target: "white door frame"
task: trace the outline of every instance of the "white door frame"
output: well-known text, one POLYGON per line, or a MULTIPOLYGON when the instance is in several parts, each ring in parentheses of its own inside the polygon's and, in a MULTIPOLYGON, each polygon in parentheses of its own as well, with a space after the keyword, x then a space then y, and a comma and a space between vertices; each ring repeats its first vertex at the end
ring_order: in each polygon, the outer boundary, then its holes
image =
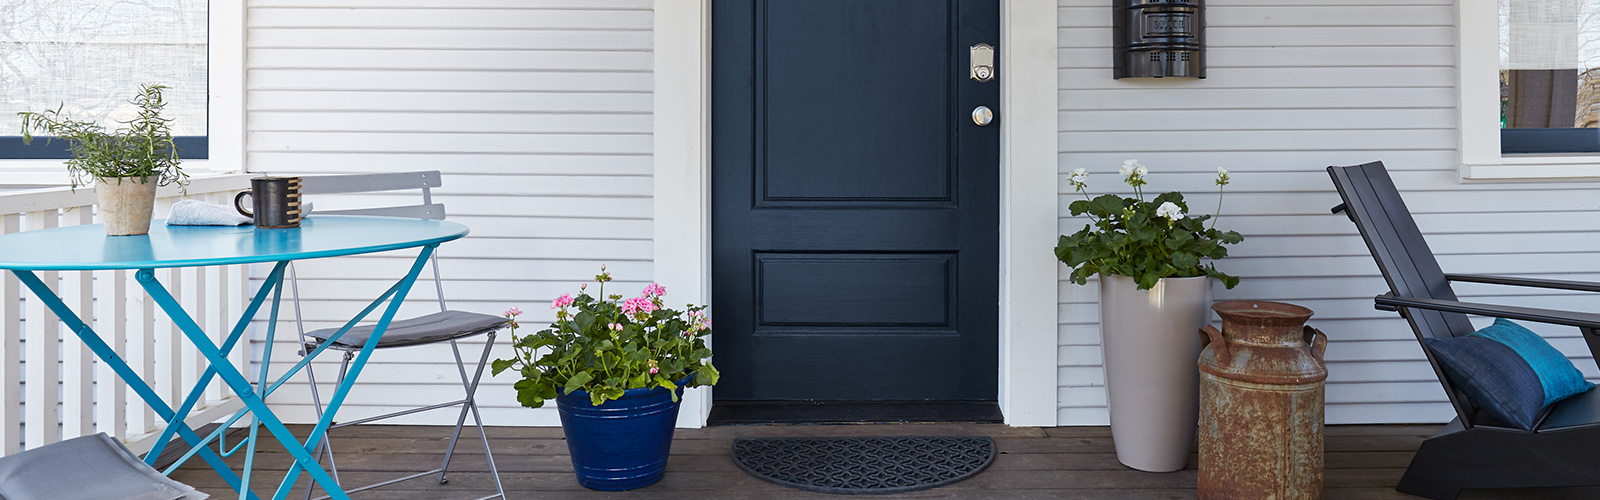
MULTIPOLYGON (((1051 251, 1057 234, 1057 16, 1055 3, 1032 0, 1002 0, 999 78, 1002 93, 997 123, 1001 128, 1001 234, 999 308, 999 403, 1007 424, 1015 426, 1055 426, 1057 421, 1057 287, 1058 264, 1051 251)), ((710 101, 710 0, 657 0, 654 5, 654 250, 655 279, 673 291, 674 301, 706 303, 710 300, 710 101)), ((686 394, 678 425, 684 427, 703 427, 711 406, 709 389, 696 389, 686 394)))

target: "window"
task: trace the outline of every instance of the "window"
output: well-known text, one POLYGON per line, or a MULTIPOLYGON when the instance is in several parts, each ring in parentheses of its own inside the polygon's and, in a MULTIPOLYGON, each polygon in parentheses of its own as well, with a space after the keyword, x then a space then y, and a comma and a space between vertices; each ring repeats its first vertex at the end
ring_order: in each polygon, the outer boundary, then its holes
POLYGON ((1588 0, 1498 0, 1499 66, 1502 154, 1600 152, 1600 76, 1600 5, 1588 0))
POLYGON ((1461 140, 1464 179, 1600 177, 1600 0, 1499 0, 1461 2, 1459 25, 1461 140))
POLYGON ((206 0, 0 0, 0 107, 0 159, 68 159, 64 141, 21 143, 18 111, 38 111, 60 107, 74 119, 93 120, 109 128, 131 117, 134 110, 130 103, 140 83, 158 83, 172 87, 163 94, 168 103, 164 115, 174 119, 173 131, 185 159, 208 158, 208 6, 206 0))

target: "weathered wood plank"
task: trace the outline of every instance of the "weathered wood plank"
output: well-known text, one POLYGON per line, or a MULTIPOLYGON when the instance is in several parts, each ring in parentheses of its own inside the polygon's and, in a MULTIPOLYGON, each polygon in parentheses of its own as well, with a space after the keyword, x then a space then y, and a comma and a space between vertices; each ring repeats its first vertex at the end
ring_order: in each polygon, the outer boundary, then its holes
MULTIPOLYGON (((596 492, 577 486, 561 429, 549 427, 492 427, 487 429, 504 484, 511 497, 564 498, 750 498, 758 495, 765 500, 833 498, 774 485, 739 472, 728 453, 736 437, 775 436, 985 435, 995 438, 1000 453, 989 469, 966 481, 933 490, 891 496, 887 498, 1016 499, 1195 499, 1196 459, 1191 455, 1190 468, 1170 474, 1146 473, 1127 468, 1117 461, 1108 427, 1021 428, 981 424, 906 424, 896 425, 776 426, 733 426, 677 430, 667 476, 658 484, 631 492, 596 492)), ((1325 481, 1328 499, 1377 500, 1410 498, 1392 490, 1421 440, 1437 431, 1438 425, 1361 426, 1328 426, 1325 481)), ((362 484, 436 467, 449 435, 449 427, 415 426, 359 426, 337 431, 333 439, 341 476, 348 484, 362 484)), ((474 433, 469 429, 458 444, 449 483, 441 486, 430 479, 419 479, 352 496, 358 499, 432 500, 488 494, 494 486, 474 433)), ((255 460, 258 469, 254 481, 259 492, 272 490, 292 461, 278 444, 264 442, 255 460)), ((1595 498, 1597 489, 1561 489, 1467 494, 1462 498, 1595 498)), ((219 496, 231 496, 216 475, 196 462, 173 476, 219 496)), ((243 464, 242 454, 226 459, 236 468, 243 464)), ((295 425, 294 430, 303 434, 308 428, 295 425)))

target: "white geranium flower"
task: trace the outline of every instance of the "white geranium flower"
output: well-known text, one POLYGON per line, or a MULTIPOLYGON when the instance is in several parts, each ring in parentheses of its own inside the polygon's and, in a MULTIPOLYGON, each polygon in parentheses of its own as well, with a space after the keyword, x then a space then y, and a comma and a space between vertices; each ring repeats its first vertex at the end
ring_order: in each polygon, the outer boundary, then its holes
POLYGON ((1229 172, 1224 168, 1219 166, 1217 169, 1217 178, 1213 183, 1219 186, 1224 186, 1229 184, 1231 179, 1230 180, 1229 172))
POLYGON ((1069 176, 1068 181, 1077 191, 1083 191, 1086 187, 1086 182, 1088 174, 1084 168, 1078 168, 1073 170, 1069 176))
POLYGON ((1170 220, 1175 221, 1186 216, 1178 206, 1171 202, 1165 202, 1157 208, 1156 215, 1160 217, 1164 217, 1170 220))
POLYGON ((1129 176, 1129 174, 1133 172, 1138 165, 1138 161, 1134 159, 1124 160, 1123 165, 1119 169, 1119 175, 1125 178, 1129 176))
POLYGON ((1135 170, 1135 176, 1142 177, 1148 174, 1148 169, 1142 165, 1138 165, 1135 170))
POLYGON ((1226 177, 1229 175, 1229 171, 1224 168, 1219 166, 1216 170, 1219 177, 1226 177))

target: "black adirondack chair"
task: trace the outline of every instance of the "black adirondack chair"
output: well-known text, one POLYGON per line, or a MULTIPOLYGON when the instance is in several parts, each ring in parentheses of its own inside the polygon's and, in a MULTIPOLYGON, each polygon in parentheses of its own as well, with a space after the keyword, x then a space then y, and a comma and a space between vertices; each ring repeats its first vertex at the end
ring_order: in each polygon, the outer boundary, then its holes
MULTIPOLYGON (((1483 412, 1451 384, 1430 351, 1423 347, 1458 416, 1439 433, 1423 442, 1396 489, 1401 492, 1437 499, 1455 499, 1462 489, 1573 486, 1600 486, 1600 390, 1592 390, 1554 404, 1541 415, 1531 431, 1507 426, 1483 412)), ((1466 336, 1475 331, 1466 315, 1478 315, 1578 327, 1593 354, 1600 345, 1600 314, 1461 302, 1451 288, 1451 281, 1591 292, 1600 292, 1600 284, 1570 281, 1443 273, 1381 161, 1355 166, 1327 168, 1344 202, 1333 209, 1334 213, 1345 212, 1358 227, 1391 290, 1374 298, 1377 309, 1398 312, 1407 319, 1418 339, 1466 336)))

